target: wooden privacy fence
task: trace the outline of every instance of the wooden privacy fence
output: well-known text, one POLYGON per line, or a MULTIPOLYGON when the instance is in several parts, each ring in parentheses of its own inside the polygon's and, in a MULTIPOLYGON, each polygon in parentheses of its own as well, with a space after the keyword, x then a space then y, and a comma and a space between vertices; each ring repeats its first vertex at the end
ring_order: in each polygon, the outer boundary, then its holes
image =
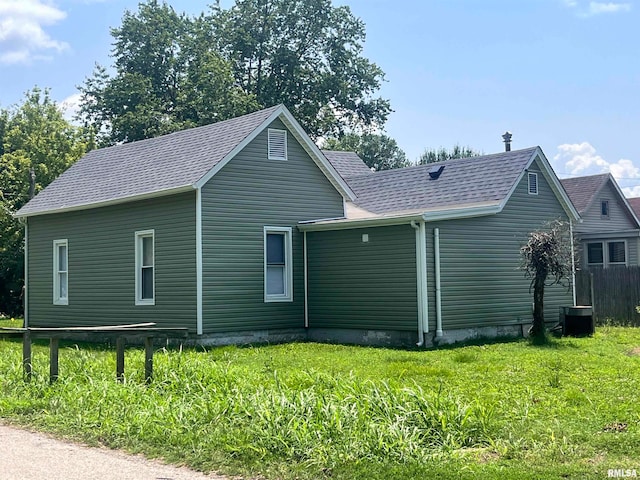
POLYGON ((576 296, 578 305, 593 305, 594 320, 601 324, 608 320, 616 323, 640 326, 640 315, 636 309, 640 304, 640 267, 619 267, 576 272, 576 296))

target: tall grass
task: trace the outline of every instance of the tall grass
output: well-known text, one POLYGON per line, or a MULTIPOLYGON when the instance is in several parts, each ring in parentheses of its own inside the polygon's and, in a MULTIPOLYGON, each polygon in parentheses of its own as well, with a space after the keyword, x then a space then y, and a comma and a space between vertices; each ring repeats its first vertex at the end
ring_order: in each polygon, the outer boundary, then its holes
POLYGON ((633 353, 640 344, 639 330, 611 328, 593 338, 556 340, 543 348, 520 342, 434 351, 408 351, 309 344, 296 344, 247 348, 228 347, 203 350, 160 350, 155 354, 154 383, 146 386, 143 377, 144 354, 140 349, 127 350, 127 376, 123 384, 116 383, 114 352, 98 348, 66 346, 60 350, 60 381, 50 386, 47 375, 47 349, 40 344, 33 349, 34 377, 28 384, 22 380, 20 342, 0 341, 0 417, 84 441, 162 457, 200 469, 259 474, 280 478, 360 477, 409 478, 447 466, 458 469, 453 477, 499 471, 507 465, 511 470, 554 478, 562 474, 596 478, 619 463, 640 461, 640 413, 636 407, 640 358, 633 353), (616 421, 627 425, 624 432, 613 433, 605 428, 616 421))

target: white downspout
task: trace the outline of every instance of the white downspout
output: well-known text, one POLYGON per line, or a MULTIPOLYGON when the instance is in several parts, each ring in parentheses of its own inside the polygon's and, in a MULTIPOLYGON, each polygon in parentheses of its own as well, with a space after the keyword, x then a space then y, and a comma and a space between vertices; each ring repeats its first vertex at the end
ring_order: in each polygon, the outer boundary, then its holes
POLYGON ((23 327, 26 328, 29 326, 29 322, 28 309, 29 304, 28 299, 28 249, 28 219, 26 216, 24 221, 25 227, 24 250, 24 298, 23 296, 24 304, 24 320, 23 327))
POLYGON ((434 228, 434 249, 435 265, 436 311, 436 337, 443 337, 442 322, 441 299, 440 267, 440 247, 439 228, 434 228))
POLYGON ((308 298, 308 261, 307 238, 307 233, 305 230, 303 233, 303 254, 304 258, 303 260, 304 282, 304 327, 309 329, 309 321, 308 298))
POLYGON ((429 331, 428 302, 427 291, 428 293, 427 274, 427 260, 426 249, 427 245, 426 232, 426 227, 425 222, 420 222, 421 252, 421 271, 423 279, 422 300, 423 305, 422 309, 423 313, 423 331, 427 334, 429 331))
POLYGON ((421 247, 422 245, 420 227, 413 219, 411 225, 415 231, 416 267, 417 304, 418 312, 417 319, 418 341, 416 345, 420 347, 424 345, 423 323, 423 303, 422 299, 423 295, 423 282, 421 264, 422 266, 422 256, 423 256, 421 247))
POLYGON ((575 262, 574 241, 572 224, 572 220, 569 220, 570 234, 571 256, 572 278, 572 287, 573 305, 576 306, 577 304, 577 300, 575 280, 575 262))
POLYGON ((197 313, 196 324, 196 331, 198 335, 203 335, 203 271, 202 232, 202 193, 201 188, 197 188, 196 191, 196 294, 197 313))

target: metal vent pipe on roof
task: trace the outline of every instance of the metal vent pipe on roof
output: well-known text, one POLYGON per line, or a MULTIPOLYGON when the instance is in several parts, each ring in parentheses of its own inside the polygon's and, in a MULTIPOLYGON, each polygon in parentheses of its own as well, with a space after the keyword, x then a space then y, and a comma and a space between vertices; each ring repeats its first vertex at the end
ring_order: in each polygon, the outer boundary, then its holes
POLYGON ((511 151, 511 143, 512 133, 508 131, 506 131, 502 136, 503 140, 505 144, 505 151, 507 152, 511 151))

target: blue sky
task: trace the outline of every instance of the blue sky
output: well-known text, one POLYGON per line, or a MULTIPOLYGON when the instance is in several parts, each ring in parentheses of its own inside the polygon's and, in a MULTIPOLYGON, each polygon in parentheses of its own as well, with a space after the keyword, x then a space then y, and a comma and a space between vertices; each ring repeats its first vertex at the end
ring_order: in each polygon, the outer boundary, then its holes
MULTIPOLYGON (((560 177, 612 172, 628 196, 640 196, 640 157, 636 135, 640 130, 640 64, 637 53, 640 42, 640 5, 634 1, 526 0, 334 0, 334 4, 345 4, 366 23, 367 37, 365 55, 384 69, 387 77, 380 94, 390 100, 394 111, 387 124, 385 132, 394 138, 413 160, 427 147, 450 147, 458 143, 489 153, 503 150, 501 133, 512 131, 514 149, 540 145, 560 177)), ((20 102, 25 91, 36 85, 50 88, 55 99, 71 107, 79 84, 92 72, 95 63, 110 65, 110 27, 118 26, 125 9, 137 10, 137 0, 0 0, 0 106, 5 108, 20 102)), ((195 14, 205 10, 210 1, 180 1, 169 1, 177 10, 195 14)), ((222 0, 222 6, 230 6, 232 0, 222 0)))

